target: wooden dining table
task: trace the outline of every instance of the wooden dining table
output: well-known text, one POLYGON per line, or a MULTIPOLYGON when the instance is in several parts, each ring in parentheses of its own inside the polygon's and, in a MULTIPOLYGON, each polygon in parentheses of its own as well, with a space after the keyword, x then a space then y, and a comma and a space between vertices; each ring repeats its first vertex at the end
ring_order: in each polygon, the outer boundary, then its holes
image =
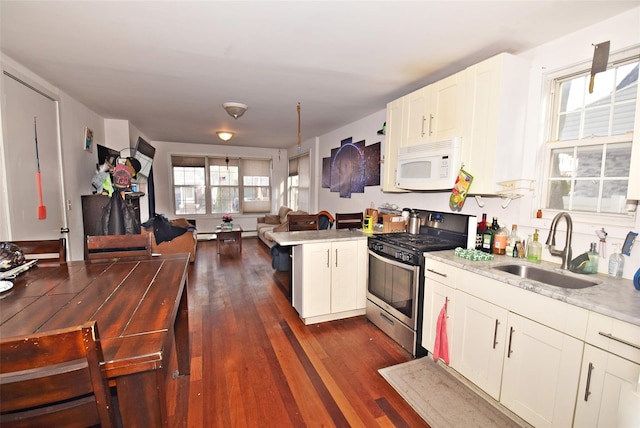
POLYGON ((172 376, 188 375, 190 370, 187 285, 189 254, 175 254, 136 259, 118 259, 94 261, 73 261, 65 263, 40 262, 13 280, 13 289, 0 294, 0 338, 13 337, 78 325, 90 320, 96 320, 105 360, 103 368, 111 386, 115 386, 120 414, 124 427, 143 427, 168 426, 166 386, 172 376), (169 373, 169 361, 172 355, 177 356, 177 373, 169 373))

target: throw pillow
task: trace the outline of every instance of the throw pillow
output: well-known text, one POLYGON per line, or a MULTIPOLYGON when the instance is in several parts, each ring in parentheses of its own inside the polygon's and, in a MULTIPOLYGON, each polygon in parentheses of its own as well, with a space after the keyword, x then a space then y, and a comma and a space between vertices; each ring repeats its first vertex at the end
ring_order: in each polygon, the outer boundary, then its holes
POLYGON ((265 223, 271 225, 277 225, 281 224, 280 218, 278 215, 274 214, 266 214, 265 217, 265 223))

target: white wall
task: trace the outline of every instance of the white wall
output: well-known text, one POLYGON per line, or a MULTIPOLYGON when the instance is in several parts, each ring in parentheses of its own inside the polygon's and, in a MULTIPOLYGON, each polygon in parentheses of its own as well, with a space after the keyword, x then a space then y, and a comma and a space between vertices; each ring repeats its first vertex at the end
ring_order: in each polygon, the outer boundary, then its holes
MULTIPOLYGON (((272 177, 274 193, 272 197, 272 213, 283 203, 286 188, 287 162, 287 155, 285 150, 258 148, 235 147, 231 144, 225 146, 154 141, 149 142, 156 150, 153 162, 153 172, 154 176, 156 213, 163 214, 170 218, 175 218, 171 191, 172 187, 171 174, 171 155, 193 155, 242 157, 247 158, 272 159, 273 171, 272 177)), ((221 215, 212 216, 194 215, 186 217, 196 219, 198 232, 213 232, 215 228, 221 221, 221 215)), ((234 223, 238 223, 246 230, 255 230, 257 215, 250 215, 234 216, 234 223)))

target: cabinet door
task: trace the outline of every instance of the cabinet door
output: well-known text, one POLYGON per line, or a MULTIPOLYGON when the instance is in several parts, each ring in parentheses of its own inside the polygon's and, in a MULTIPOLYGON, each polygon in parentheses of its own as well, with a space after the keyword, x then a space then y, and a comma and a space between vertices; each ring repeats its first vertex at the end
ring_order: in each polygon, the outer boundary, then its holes
MULTIPOLYGON (((427 129, 427 136, 429 141, 440 141, 462 136, 463 116, 465 112, 464 105, 464 101, 465 71, 455 74, 439 81, 430 86, 428 115, 427 120, 429 121, 425 125, 427 129)), ((459 165, 452 166, 457 169, 459 165)))
POLYGON ((307 318, 331 313, 331 243, 314 243, 302 245, 302 283, 296 289, 301 291, 302 306, 300 314, 301 318, 307 318))
POLYGON ((505 406, 536 427, 555 426, 571 426, 576 399, 583 346, 583 342, 510 312, 508 318, 507 341, 504 362, 501 401, 505 406))
POLYGON ((634 363, 587 344, 585 348, 582 366, 574 426, 579 427, 611 427, 620 426, 618 419, 618 411, 621 393, 625 391, 632 391, 640 375, 640 365, 634 363))
POLYGON ((357 241, 339 241, 333 243, 331 247, 332 272, 331 273, 331 313, 336 313, 355 309, 359 306, 358 297, 358 278, 359 274, 358 263, 359 258, 357 241))
POLYGON ((396 182, 396 175, 398 155, 398 149, 404 145, 403 136, 404 123, 403 116, 403 99, 400 98, 387 104, 386 119, 386 131, 384 153, 383 173, 382 182, 382 190, 385 192, 407 192, 406 190, 397 188, 395 184, 396 182))
POLYGON ((431 114, 428 109, 430 85, 410 93, 403 98, 403 117, 405 118, 404 127, 404 136, 407 146, 411 146, 427 142, 429 138, 428 132, 428 128, 431 114))
POLYGON ((452 345, 453 351, 451 363, 452 367, 498 401, 500 394, 508 312, 504 309, 460 291, 456 290, 455 299, 456 303, 454 316, 455 320, 452 345))
MULTIPOLYGON (((455 311, 454 289, 440 283, 427 278, 425 281, 425 287, 423 307, 423 315, 422 336, 421 343, 424 348, 431 353, 433 353, 436 334, 437 319, 443 306, 447 301, 446 333, 451 345, 453 329, 453 315, 455 311)), ((450 345, 449 348, 449 356, 452 353, 450 345)))

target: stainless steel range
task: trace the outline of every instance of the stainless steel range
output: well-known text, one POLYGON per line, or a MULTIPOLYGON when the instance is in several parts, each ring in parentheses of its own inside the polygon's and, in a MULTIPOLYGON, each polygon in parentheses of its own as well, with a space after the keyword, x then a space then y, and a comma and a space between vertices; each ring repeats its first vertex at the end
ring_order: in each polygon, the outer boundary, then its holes
POLYGON ((419 234, 398 233, 374 235, 368 238, 369 258, 369 270, 367 296, 366 317, 408 351, 415 357, 425 355, 426 351, 421 347, 422 315, 424 288, 424 252, 451 249, 458 247, 474 248, 477 223, 476 216, 420 210, 416 210, 420 218, 419 234))

